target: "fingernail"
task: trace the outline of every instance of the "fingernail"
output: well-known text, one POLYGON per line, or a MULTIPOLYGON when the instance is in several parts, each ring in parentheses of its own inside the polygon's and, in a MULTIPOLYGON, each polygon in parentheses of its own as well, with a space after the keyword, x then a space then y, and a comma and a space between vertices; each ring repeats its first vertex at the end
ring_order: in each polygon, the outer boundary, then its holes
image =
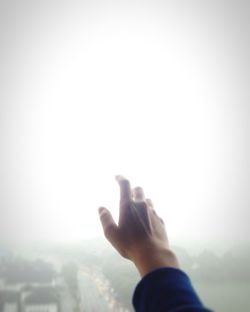
POLYGON ((105 208, 103 207, 99 207, 98 210, 99 214, 102 214, 105 210, 105 208))
POLYGON ((116 181, 118 181, 118 182, 122 180, 123 180, 123 176, 119 174, 115 176, 116 181))
POLYGON ((115 178, 119 183, 120 181, 125 179, 126 178, 122 175, 116 175, 115 178))

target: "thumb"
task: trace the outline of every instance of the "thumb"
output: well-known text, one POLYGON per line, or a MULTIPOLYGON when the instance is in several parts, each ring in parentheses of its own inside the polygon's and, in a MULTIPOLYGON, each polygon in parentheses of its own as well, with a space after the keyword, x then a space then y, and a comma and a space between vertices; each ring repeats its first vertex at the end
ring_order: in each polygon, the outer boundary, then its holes
POLYGON ((100 219, 103 229, 105 237, 111 242, 114 242, 118 233, 118 228, 109 210, 103 207, 100 207, 98 210, 100 219))

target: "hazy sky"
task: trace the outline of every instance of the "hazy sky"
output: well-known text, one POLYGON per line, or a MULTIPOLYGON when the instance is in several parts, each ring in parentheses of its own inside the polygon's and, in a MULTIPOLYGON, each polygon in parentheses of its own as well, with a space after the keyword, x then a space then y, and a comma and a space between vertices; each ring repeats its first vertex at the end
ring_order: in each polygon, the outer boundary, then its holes
POLYGON ((143 185, 146 193, 154 202, 158 213, 165 219, 170 237, 174 242, 197 241, 223 241, 229 244, 249 239, 250 179, 250 91, 250 6, 248 1, 79 1, 73 0, 67 1, 1 0, 0 5, 0 190, 0 234, 2 240, 37 239, 69 240, 94 236, 102 234, 96 209, 101 205, 106 205, 117 217, 118 189, 113 175, 121 173, 130 178, 133 186, 143 185))

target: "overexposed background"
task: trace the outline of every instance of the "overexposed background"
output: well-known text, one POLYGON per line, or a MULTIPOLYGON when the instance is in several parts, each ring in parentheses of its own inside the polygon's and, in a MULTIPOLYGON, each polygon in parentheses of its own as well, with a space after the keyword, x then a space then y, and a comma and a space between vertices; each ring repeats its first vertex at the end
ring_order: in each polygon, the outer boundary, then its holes
POLYGON ((166 222, 171 241, 177 244, 195 243, 199 245, 220 243, 227 246, 249 241, 248 226, 250 199, 249 160, 250 124, 249 83, 250 61, 250 4, 246 1, 139 1, 35 1, 19 0, 1 1, 0 6, 0 177, 0 235, 2 241, 33 240, 39 239, 69 241, 102 235, 96 208, 104 204, 117 216, 119 194, 114 175, 123 174, 130 179, 133 186, 141 185, 148 196, 154 201, 156 209, 166 222))

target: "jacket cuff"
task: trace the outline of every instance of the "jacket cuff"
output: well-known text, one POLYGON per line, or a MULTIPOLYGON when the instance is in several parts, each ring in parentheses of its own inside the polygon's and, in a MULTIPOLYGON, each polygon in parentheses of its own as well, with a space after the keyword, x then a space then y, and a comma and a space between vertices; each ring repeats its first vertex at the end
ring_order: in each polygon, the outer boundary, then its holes
POLYGON ((162 267, 164 268, 159 268, 145 275, 137 285, 134 293, 132 301, 136 311, 155 311, 156 307, 160 307, 157 311, 167 311, 170 309, 177 308, 183 306, 190 306, 198 308, 203 308, 202 303, 196 293, 187 274, 181 270, 176 268, 166 267, 162 267))

